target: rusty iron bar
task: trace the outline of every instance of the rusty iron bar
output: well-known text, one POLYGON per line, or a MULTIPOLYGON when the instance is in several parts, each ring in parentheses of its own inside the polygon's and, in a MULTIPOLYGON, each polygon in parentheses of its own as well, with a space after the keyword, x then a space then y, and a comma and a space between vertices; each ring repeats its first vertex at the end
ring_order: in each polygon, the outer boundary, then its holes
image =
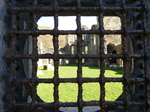
POLYGON ((129 73, 127 70, 129 65, 129 58, 125 56, 128 56, 129 52, 128 54, 127 47, 127 37, 129 36, 127 30, 127 24, 126 11, 127 13, 126 9, 127 5, 126 6, 126 1, 124 0, 122 0, 122 7, 123 11, 122 9, 121 22, 123 31, 124 31, 122 35, 121 34, 122 38, 122 51, 125 57, 123 59, 123 81, 124 79, 123 84, 123 94, 124 104, 124 108, 127 112, 128 110, 128 104, 126 103, 129 99, 128 96, 129 98, 128 94, 129 94, 128 86, 129 82, 128 84, 129 80, 128 82, 129 76, 128 77, 129 73))
POLYGON ((53 41, 54 45, 53 43, 54 49, 54 59, 53 57, 54 63, 54 79, 53 77, 54 83, 54 94, 53 92, 54 99, 54 103, 53 107, 54 105, 54 110, 55 112, 59 112, 59 93, 58 95, 59 91, 58 89, 59 85, 59 80, 58 82, 59 76, 58 71, 59 67, 58 69, 59 65, 58 50, 59 49, 58 40, 59 35, 58 30, 58 4, 57 0, 54 0, 54 4, 53 11, 54 15, 53 13, 54 17, 54 28, 53 41))
POLYGON ((105 100, 105 79, 104 81, 105 77, 104 75, 105 71, 105 67, 104 58, 101 56, 105 54, 104 51, 104 46, 105 48, 104 43, 104 31, 103 33, 104 29, 104 25, 103 23, 104 11, 103 0, 99 0, 99 6, 100 10, 99 11, 98 19, 99 25, 98 23, 99 27, 99 32, 100 30, 99 35, 99 50, 100 58, 99 56, 100 64, 100 73, 99 78, 100 92, 100 100, 99 98, 100 104, 101 112, 105 112, 104 102, 105 100))
MULTIPOLYGON (((12 34, 11 37, 10 49, 7 51, 5 55, 10 55, 8 54, 15 55, 16 53, 16 44, 17 38, 16 34, 12 34)), ((13 12, 12 12, 11 16, 12 15, 11 21, 12 27, 12 29, 11 27, 12 31, 18 30, 17 29, 17 14, 13 12)), ((14 76, 15 78, 16 74, 16 60, 12 59, 14 60, 10 61, 10 72, 11 76, 14 76)), ((7 88, 11 90, 9 90, 10 98, 10 102, 13 103, 15 102, 15 85, 14 84, 11 88, 7 88)), ((15 8, 15 5, 16 7, 15 0, 12 0, 12 4, 15 8)))
MULTIPOLYGON (((19 13, 22 12, 33 12, 37 11, 38 12, 49 12, 53 13, 53 9, 51 5, 51 7, 45 7, 47 6, 41 7, 43 6, 38 7, 40 6, 34 7, 36 6, 33 6, 29 7, 12 7, 9 9, 8 10, 8 11, 13 12, 19 13)), ((122 7, 120 6, 121 7, 117 6, 113 6, 112 8, 112 6, 108 7, 106 6, 102 9, 105 11, 110 11, 114 12, 112 11, 118 12, 122 11, 122 7)), ((87 12, 91 11, 95 11, 96 12, 100 11, 100 8, 98 7, 82 7, 79 9, 83 12, 86 11, 84 12, 88 11, 87 12)), ((76 12, 77 10, 77 8, 75 7, 58 7, 58 12, 61 11, 65 12, 66 11, 76 12)), ((141 11, 142 9, 142 7, 131 7, 127 6, 126 9, 128 11, 141 11)), ((94 14, 89 14, 92 15, 94 14)))
MULTIPOLYGON (((25 55, 14 54, 16 55, 11 55, 13 56, 9 55, 8 55, 4 57, 8 60, 12 60, 12 58, 15 59, 30 59, 34 58, 32 55, 32 54, 27 55, 23 54, 25 55)), ((120 59, 121 59, 125 56, 122 54, 107 54, 100 56, 104 58, 106 59, 109 58, 120 59)), ((40 54, 35 56, 35 58, 41 59, 48 59, 46 58, 52 59, 54 58, 54 54, 47 53, 45 54, 40 54)), ((59 59, 77 59, 77 55, 75 54, 76 55, 68 54, 58 54, 59 59)), ((99 59, 100 55, 98 54, 83 54, 82 57, 86 59, 86 58, 93 59, 99 59)), ((127 57, 134 58, 142 58, 140 57, 144 58, 144 54, 129 54, 129 56, 127 57)))
POLYGON ((142 22, 143 36, 142 34, 143 38, 144 48, 144 53, 143 53, 145 57, 144 58, 144 71, 145 77, 144 75, 145 80, 147 80, 147 81, 145 81, 144 80, 146 91, 146 96, 147 100, 146 103, 145 108, 147 112, 150 111, 149 102, 148 98, 149 96, 148 88, 149 88, 148 86, 148 78, 149 80, 148 75, 148 68, 149 68, 148 64, 147 49, 148 47, 147 42, 148 42, 147 35, 148 37, 147 30, 147 26, 146 15, 147 9, 145 0, 142 0, 140 1, 143 9, 141 10, 142 22))
MULTIPOLYGON (((38 35, 34 34, 32 36, 32 57, 33 55, 32 62, 32 70, 31 75, 32 73, 31 78, 32 76, 31 81, 32 88, 31 99, 32 99, 31 102, 31 108, 32 112, 36 112, 37 111, 37 107, 35 106, 37 101, 36 97, 37 91, 37 83, 34 82, 34 81, 37 77, 37 68, 38 64, 37 66, 38 58, 34 57, 37 55, 38 55, 38 51, 37 40, 37 36, 38 35)), ((36 25, 37 20, 37 16, 36 12, 32 12, 32 20, 31 18, 32 22, 32 27, 33 25, 32 31, 36 30, 37 28, 37 23, 36 25)), ((32 1, 34 2, 33 5, 34 6, 36 7, 37 3, 36 0, 32 1)))
MULTIPOLYGON (((42 83, 54 83, 54 82, 53 78, 45 78, 41 79, 37 78, 36 79, 30 78, 13 78, 12 80, 12 77, 10 81, 10 79, 5 79, 6 82, 10 84, 20 84, 20 83, 24 84, 28 83, 32 83, 32 82, 37 84, 42 83)), ((73 83, 77 83, 78 81, 78 79, 76 78, 60 78, 58 79, 59 83, 70 83, 68 82, 73 83)), ((104 80, 106 81, 104 82, 123 82, 123 78, 115 78, 111 77, 113 78, 107 78, 107 76, 104 80)), ((99 78, 82 78, 82 82, 84 83, 93 82, 99 82, 99 78)), ((144 78, 132 78, 130 79, 129 80, 129 81, 134 82, 144 82, 147 80, 144 78)))
POLYGON ((77 31, 76 33, 77 37, 77 64, 78 68, 77 72, 78 86, 78 100, 77 98, 78 102, 78 112, 82 112, 83 106, 84 106, 83 103, 84 105, 83 100, 83 90, 82 83, 83 85, 82 76, 82 37, 81 22, 81 0, 77 0, 77 8, 76 6, 77 13, 76 17, 77 31))
MULTIPOLYGON (((115 106, 116 105, 123 106, 124 104, 124 102, 122 101, 106 101, 105 100, 104 105, 110 105, 115 106)), ((62 107, 76 107, 77 106, 77 102, 64 102, 66 103, 59 102, 59 105, 62 107)), ((84 106, 99 106, 100 104, 100 102, 98 101, 89 101, 85 102, 84 100, 83 104, 84 102, 84 106)), ((19 107, 23 107, 30 108, 31 107, 31 103, 15 103, 17 104, 13 104, 9 106, 19 107)), ((53 105, 55 104, 51 103, 37 102, 36 105, 36 107, 53 107, 53 105)), ((126 103, 129 105, 132 106, 146 106, 146 103, 144 102, 137 102, 131 101, 126 103)))
MULTIPOLYGON (((53 35, 54 34, 54 30, 42 30, 30 31, 32 30, 28 31, 23 30, 25 31, 18 31, 14 30, 16 31, 9 31, 8 30, 7 35, 12 35, 13 33, 17 35, 31 35, 35 34, 40 35, 44 35, 48 34, 53 35)), ((76 34, 77 31, 75 30, 60 30, 57 32, 61 35, 72 34, 76 34)), ((121 30, 104 30, 103 32, 106 34, 121 34, 125 31, 121 30)), ((82 30, 82 34, 99 34, 100 31, 98 30, 82 30)), ((131 30, 127 31, 129 35, 130 34, 142 34, 144 30, 140 29, 142 30, 131 30)), ((150 30, 147 29, 145 32, 146 34, 150 34, 150 30)))

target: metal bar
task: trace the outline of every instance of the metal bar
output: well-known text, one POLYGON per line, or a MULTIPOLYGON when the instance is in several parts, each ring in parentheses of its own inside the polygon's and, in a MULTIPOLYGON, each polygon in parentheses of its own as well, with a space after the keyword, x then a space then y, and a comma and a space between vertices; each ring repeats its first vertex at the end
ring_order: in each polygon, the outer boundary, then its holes
POLYGON ((104 31, 103 33, 104 29, 103 21, 104 13, 103 0, 99 0, 99 6, 100 10, 98 18, 99 25, 98 23, 99 27, 99 32, 100 30, 99 35, 99 46, 100 60, 99 58, 100 62, 100 77, 99 75, 100 80, 99 85, 100 83, 100 104, 101 112, 105 112, 104 102, 105 100, 105 79, 104 81, 105 77, 104 75, 105 71, 105 67, 104 58, 101 56, 105 54, 104 51, 104 31))
MULTIPOLYGON (((31 35, 35 34, 40 35, 46 35, 47 34, 54 35, 54 30, 38 30, 34 31, 8 31, 7 34, 10 35, 14 33, 14 34, 21 35, 31 35)), ((57 32, 61 35, 74 34, 76 34, 76 30, 60 30, 57 32)), ((103 31, 105 34, 121 34, 125 31, 121 30, 107 30, 103 31)), ((82 30, 82 34, 99 34, 99 30, 82 30)), ((139 30, 131 30, 127 31, 129 35, 130 34, 142 34, 143 33, 143 29, 139 30)), ((150 30, 147 29, 146 32, 146 34, 150 34, 150 30)))
MULTIPOLYGON (((11 40, 10 47, 6 54, 6 56, 8 52, 8 56, 9 54, 14 55, 16 51, 16 42, 17 36, 14 34, 11 35, 11 40)), ((12 12, 11 15, 12 16, 11 23, 12 28, 10 28, 14 31, 18 30, 17 29, 17 20, 16 13, 12 12)), ((10 84, 9 90, 10 88, 9 92, 10 96, 9 102, 10 102, 14 103, 15 101, 15 88, 16 90, 15 86, 11 85, 10 84)), ((11 60, 10 63, 10 74, 15 77, 16 75, 16 60, 11 60)), ((12 5, 15 6, 16 5, 16 1, 14 0, 12 0, 12 5)), ((11 108, 10 112, 11 112, 16 108, 11 108)))
POLYGON ((83 96, 82 96, 83 94, 82 90, 83 92, 82 83, 83 85, 82 78, 82 37, 81 22, 81 13, 80 15, 81 11, 81 0, 77 0, 77 7, 76 5, 77 9, 77 17, 76 15, 77 19, 76 17, 77 31, 77 65, 78 67, 77 72, 78 86, 78 112, 82 112, 83 106, 83 96))
POLYGON ((57 0, 55 0, 54 3, 55 3, 53 9, 54 7, 54 32, 53 39, 54 53, 54 59, 53 57, 54 63, 54 79, 53 77, 54 83, 54 110, 55 112, 59 112, 59 93, 58 95, 59 89, 58 91, 59 83, 58 79, 59 77, 58 71, 59 67, 59 63, 58 50, 59 49, 58 40, 59 33, 58 32, 58 4, 57 0))
MULTIPOLYGON (((8 83, 14 83, 15 81, 15 84, 23 83, 22 84, 32 83, 32 82, 37 84, 42 83, 54 83, 54 80, 51 78, 47 78, 37 79, 39 78, 32 80, 32 78, 20 78, 18 79, 19 78, 12 80, 7 80, 8 83)), ((59 79, 59 83, 78 83, 78 79, 76 78, 59 78, 58 81, 59 79)), ((109 77, 110 78, 106 77, 104 80, 106 81, 104 82, 123 82, 123 78, 119 78, 109 77)), ((89 78, 83 77, 82 79, 83 83, 94 82, 99 82, 99 77, 97 78, 89 78)), ((128 81, 135 83, 136 82, 144 82, 147 80, 144 78, 132 78, 128 81)))
MULTIPOLYGON (((104 104, 106 105, 117 106, 115 105, 122 106, 124 105, 124 102, 122 101, 105 101, 104 104)), ((62 107, 76 107, 77 106, 77 102, 67 102, 63 103, 61 102, 58 104, 62 107)), ((47 103, 41 102, 37 102, 36 105, 36 107, 41 107, 42 108, 49 107, 53 107, 53 103, 47 103)), ((129 105, 132 106, 146 106, 146 103, 144 102, 137 102, 131 101, 126 103, 129 105)), ((87 106, 99 106, 100 104, 100 102, 98 101, 92 101, 88 102, 84 102, 84 105, 87 106)), ((30 108, 31 104, 32 103, 19 103, 12 106, 17 107, 23 107, 30 108)))
MULTIPOLYGON (((44 6, 44 7, 42 6, 38 7, 40 6, 34 7, 36 6, 32 6, 30 7, 12 7, 8 10, 18 13, 19 12, 33 12, 37 11, 38 12, 49 12, 53 13, 53 8, 51 7, 44 6)), ((111 7, 105 6, 104 6, 103 10, 106 11, 117 12, 122 11, 123 8, 120 6, 121 7, 117 6, 113 6, 115 7, 109 6, 111 7)), ((58 7, 58 11, 63 11, 63 12, 67 11, 76 12, 78 9, 75 8, 77 7, 58 7)), ((80 10, 87 12, 86 11, 90 12, 88 11, 93 11, 98 12, 100 10, 99 7, 81 7, 80 10)), ((142 9, 142 7, 131 7, 127 6, 126 9, 128 11, 141 11, 142 9)), ((92 15, 94 14, 89 14, 92 15)))
MULTIPOLYGON (((34 112, 38 111, 37 110, 37 107, 35 106, 37 101, 36 99, 37 89, 37 85, 38 84, 34 83, 34 81, 37 77, 37 65, 38 67, 37 63, 38 59, 34 57, 38 54, 38 52, 37 39, 37 35, 33 34, 32 37, 32 57, 33 55, 32 64, 32 74, 31 83, 32 87, 31 100, 32 98, 31 103, 31 110, 34 112)), ((32 28, 33 32, 37 29, 37 23, 36 25, 37 19, 37 15, 34 11, 34 13, 32 13, 32 17, 33 25, 32 23, 33 29, 32 28)), ((32 1, 35 2, 33 4, 36 8, 37 2, 36 0, 32 1)))
POLYGON ((126 57, 123 58, 123 80, 124 78, 123 85, 123 94, 124 104, 124 108, 127 112, 128 110, 128 106, 127 101, 129 100, 128 97, 129 97, 128 94, 129 93, 128 90, 128 86, 129 82, 128 84, 129 76, 128 78, 129 72, 127 71, 128 69, 128 65, 129 57, 127 57, 124 55, 128 55, 129 54, 127 50, 127 40, 128 36, 127 27, 127 20, 126 22, 127 18, 126 11, 126 5, 127 7, 126 2, 125 0, 122 0, 122 7, 123 7, 121 20, 122 26, 122 28, 124 32, 122 35, 122 46, 123 44, 122 49, 123 55, 126 57))
MULTIPOLYGON (((146 33, 147 29, 146 13, 146 6, 145 8, 146 4, 145 0, 141 0, 140 3, 141 1, 141 5, 143 9, 141 10, 142 16, 142 23, 143 35, 141 36, 143 36, 144 50, 144 56, 145 54, 144 61, 144 73, 145 75, 144 77, 147 81, 148 79, 148 67, 149 69, 148 65, 147 50, 148 46, 147 45, 147 38, 148 34, 146 33)), ((145 85, 146 91, 145 89, 146 93, 145 91, 146 95, 145 94, 146 98, 145 97, 147 104, 145 107, 146 112, 150 111, 149 102, 148 95, 149 97, 149 88, 148 90, 149 86, 148 88, 148 83, 145 83, 145 85)), ((147 82, 146 80, 145 82, 147 82)))
MULTIPOLYGON (((18 59, 30 59, 34 58, 32 55, 22 55, 16 54, 12 56, 7 55, 7 56, 4 57, 7 58, 9 60, 13 59, 11 58, 18 59)), ((101 56, 106 59, 109 58, 119 59, 124 57, 124 55, 122 54, 106 54, 101 56)), ((59 59, 77 59, 77 55, 75 54, 76 55, 68 54, 60 54, 58 55, 59 59)), ((55 58, 54 57, 54 54, 50 54, 49 53, 45 54, 40 54, 35 56, 35 58, 43 59, 48 59, 46 58, 51 59, 55 58)), ((95 59, 99 59, 100 55, 98 54, 85 54, 81 56, 84 58, 95 59)), ((129 54, 129 57, 132 58, 144 58, 144 54, 129 54)))

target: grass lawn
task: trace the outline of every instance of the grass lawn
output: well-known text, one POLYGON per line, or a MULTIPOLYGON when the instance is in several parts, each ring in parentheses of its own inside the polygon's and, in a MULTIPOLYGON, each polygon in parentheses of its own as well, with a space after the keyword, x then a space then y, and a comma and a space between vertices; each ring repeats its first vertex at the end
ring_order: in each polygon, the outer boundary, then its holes
MULTIPOLYGON (((76 102, 77 100, 78 89, 78 85, 75 83, 60 83, 59 88, 59 100, 62 102, 76 102)), ((83 99, 84 101, 99 100, 100 92, 100 87, 99 83, 84 83, 83 86, 83 99)), ((105 86, 106 95, 105 98, 106 101, 113 101, 118 98, 118 97, 122 92, 122 83, 116 82, 118 83, 106 83, 105 86)), ((53 89, 54 85, 52 84, 39 84, 38 86, 38 90, 37 92, 40 97, 46 102, 52 102, 54 101, 53 96, 53 89)), ((59 69, 59 77, 62 78, 73 78, 77 77, 77 66, 72 65, 68 66, 60 66, 59 69)), ((90 77, 94 78, 95 77, 99 77, 100 72, 100 68, 98 67, 91 67, 83 66, 83 77, 90 77)), ((108 77, 122 77, 122 70, 107 70, 109 69, 105 70, 105 76, 108 77)), ((50 71, 46 70, 42 70, 42 67, 38 67, 43 71, 44 74, 42 75, 38 75, 39 78, 53 78, 54 74, 54 71, 52 70, 50 71)))

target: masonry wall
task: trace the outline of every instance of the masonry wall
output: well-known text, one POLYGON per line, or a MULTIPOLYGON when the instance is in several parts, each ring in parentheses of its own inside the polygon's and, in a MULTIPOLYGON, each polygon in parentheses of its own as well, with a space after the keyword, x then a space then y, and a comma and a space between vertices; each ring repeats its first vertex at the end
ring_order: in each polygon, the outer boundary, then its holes
MULTIPOLYGON (((147 30, 150 30, 150 0, 146 0, 146 2, 148 10, 147 17, 146 15, 146 20, 147 30)), ((150 53, 149 55, 150 51, 149 53, 150 49, 150 35, 147 35, 147 41, 148 39, 147 44, 147 53, 148 57, 147 62, 147 66, 150 67, 150 53)), ((147 95, 148 96, 147 99, 148 103, 150 104, 150 69, 148 69, 147 74, 147 78, 149 79, 147 87, 147 92, 148 90, 147 95)), ((150 109, 149 110, 150 112, 150 109)))
POLYGON ((6 73, 7 69, 6 71, 6 64, 3 58, 3 56, 6 50, 6 46, 4 40, 3 40, 6 30, 6 26, 4 20, 4 18, 6 14, 6 4, 4 0, 0 0, 0 112, 5 112, 4 109, 3 97, 4 93, 4 87, 5 89, 3 78, 2 80, 2 76, 6 73))

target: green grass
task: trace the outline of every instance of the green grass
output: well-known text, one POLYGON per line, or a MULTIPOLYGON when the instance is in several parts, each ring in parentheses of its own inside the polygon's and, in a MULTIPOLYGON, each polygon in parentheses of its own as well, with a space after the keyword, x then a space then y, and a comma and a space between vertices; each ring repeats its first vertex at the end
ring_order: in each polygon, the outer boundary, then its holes
MULTIPOLYGON (((59 86, 59 100, 62 102, 75 102, 77 101, 78 91, 78 84, 74 83, 60 83, 59 86)), ((100 96, 100 87, 99 83, 85 83, 82 85, 83 89, 83 99, 84 101, 99 100, 100 96)), ((116 82, 117 83, 112 83, 106 83, 105 86, 105 95, 106 93, 105 100, 108 101, 113 101, 117 99, 122 92, 122 83, 116 82)), ((54 101, 53 94, 54 91, 53 90, 54 85, 52 84, 39 84, 38 87, 38 94, 44 101, 48 102, 52 102, 54 101)), ((62 78, 73 78, 77 77, 77 66, 73 65, 68 65, 70 66, 60 66, 59 69, 59 77, 62 78)), ((83 68, 82 72, 83 72, 82 76, 85 77, 90 77, 92 78, 99 77, 100 72, 100 68, 98 67, 91 67, 83 66, 83 68)), ((105 69, 105 76, 108 77, 122 77, 122 70, 111 70, 107 69, 106 71, 105 69)), ((42 70, 42 67, 38 67, 43 71, 44 74, 42 75, 38 75, 39 78, 53 78, 54 74, 54 71, 52 70, 50 71, 46 70, 42 70)))

